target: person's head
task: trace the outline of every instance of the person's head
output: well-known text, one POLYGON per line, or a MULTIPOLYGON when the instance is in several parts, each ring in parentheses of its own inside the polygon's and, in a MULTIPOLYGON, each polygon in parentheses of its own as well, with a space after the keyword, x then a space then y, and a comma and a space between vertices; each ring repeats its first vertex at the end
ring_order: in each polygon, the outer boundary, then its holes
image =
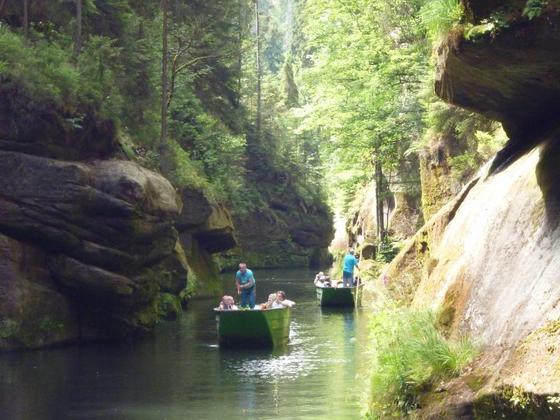
POLYGON ((268 302, 271 303, 276 300, 277 296, 276 293, 270 293, 268 297, 268 302))
POLYGON ((224 295, 222 298, 222 303, 226 306, 232 306, 236 303, 235 302, 233 297, 228 295, 224 295))
POLYGON ((355 252, 354 249, 349 249, 348 253, 352 255, 354 255, 355 252))
POLYGON ((278 301, 282 301, 286 299, 286 295, 284 291, 277 291, 276 294, 276 298, 278 301))
POLYGON ((247 269, 247 267, 246 263, 240 263, 239 266, 239 271, 243 273, 245 273, 247 269))
POLYGON ((320 276, 324 276, 324 272, 319 272, 318 275, 320 276))

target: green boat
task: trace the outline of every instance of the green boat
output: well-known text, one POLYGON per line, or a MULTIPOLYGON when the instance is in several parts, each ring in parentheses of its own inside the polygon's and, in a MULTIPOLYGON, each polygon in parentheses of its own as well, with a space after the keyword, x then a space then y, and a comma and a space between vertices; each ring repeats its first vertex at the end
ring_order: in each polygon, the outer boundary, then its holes
POLYGON ((348 287, 339 288, 333 287, 316 287, 316 294, 321 306, 330 307, 353 307, 356 305, 357 287, 348 288, 348 287))
POLYGON ((217 317, 217 326, 220 345, 232 347, 275 347, 284 344, 288 341, 289 335, 290 318, 291 312, 290 308, 282 308, 278 309, 258 310, 237 310, 227 311, 215 310, 217 317))

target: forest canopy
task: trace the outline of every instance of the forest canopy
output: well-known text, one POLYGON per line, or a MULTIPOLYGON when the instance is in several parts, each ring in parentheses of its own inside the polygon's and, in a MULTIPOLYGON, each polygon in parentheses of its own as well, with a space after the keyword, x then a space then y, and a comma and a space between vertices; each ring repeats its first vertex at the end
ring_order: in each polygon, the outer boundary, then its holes
POLYGON ((115 122, 121 142, 130 157, 152 168, 164 170, 177 186, 190 185, 205 189, 207 195, 231 205, 238 213, 250 210, 262 202, 254 174, 275 170, 290 173, 302 195, 311 201, 328 198, 336 211, 348 213, 357 190, 373 179, 379 183, 379 196, 388 197, 392 190, 404 189, 419 196, 418 156, 437 138, 452 136, 466 145, 455 159, 456 178, 464 179, 503 142, 495 123, 443 104, 433 93, 432 49, 446 31, 461 24, 464 12, 458 0, 350 0, 342 2, 334 0, 183 1, 107 0, 26 0, 22 2, 2 2, 0 33, 0 76, 4 82, 24 89, 37 101, 51 102, 70 113, 69 122, 79 125, 86 108, 115 122), (241 192, 252 199, 239 199, 241 192))

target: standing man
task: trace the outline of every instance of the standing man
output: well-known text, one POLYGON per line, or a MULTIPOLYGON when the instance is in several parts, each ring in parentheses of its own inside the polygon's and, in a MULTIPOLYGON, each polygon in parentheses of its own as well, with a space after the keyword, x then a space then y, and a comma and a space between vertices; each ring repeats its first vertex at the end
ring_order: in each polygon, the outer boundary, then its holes
POLYGON ((242 295, 241 296, 240 305, 243 308, 249 306, 252 310, 255 306, 255 302, 256 298, 255 293, 255 288, 256 282, 252 271, 248 269, 246 263, 239 263, 239 270, 236 274, 236 283, 238 294, 242 295))
POLYGON ((354 250, 350 248, 348 252, 345 256, 343 260, 343 287, 353 287, 353 272, 355 267, 359 269, 358 261, 354 254, 354 250))

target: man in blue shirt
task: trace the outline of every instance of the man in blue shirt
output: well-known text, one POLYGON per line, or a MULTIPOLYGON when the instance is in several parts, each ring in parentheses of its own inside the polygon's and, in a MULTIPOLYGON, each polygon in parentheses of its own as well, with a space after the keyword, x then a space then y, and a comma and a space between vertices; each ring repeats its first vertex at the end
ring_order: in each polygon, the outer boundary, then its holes
POLYGON ((245 263, 239 263, 239 270, 236 274, 236 283, 238 294, 242 295, 241 296, 240 307, 245 307, 249 306, 252 310, 255 306, 255 288, 256 282, 252 271, 248 269, 245 263))
POLYGON ((343 287, 353 287, 353 275, 354 267, 359 268, 357 259, 354 255, 354 250, 350 249, 346 255, 343 260, 343 287))

